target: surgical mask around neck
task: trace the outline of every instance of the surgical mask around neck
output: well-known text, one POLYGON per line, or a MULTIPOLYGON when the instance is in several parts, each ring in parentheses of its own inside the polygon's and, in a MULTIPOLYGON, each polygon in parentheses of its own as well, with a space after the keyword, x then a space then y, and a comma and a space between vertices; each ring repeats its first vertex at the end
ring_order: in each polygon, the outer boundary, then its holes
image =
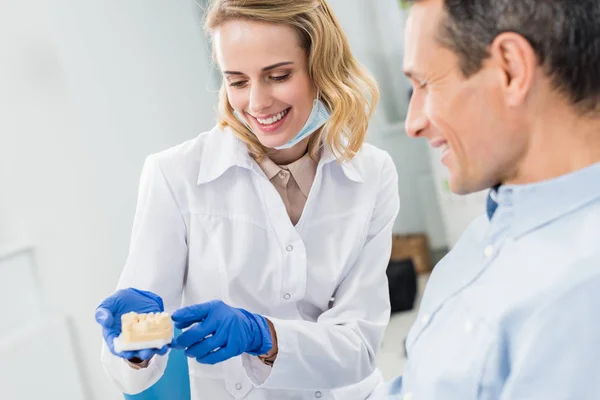
MULTIPOLYGON (((295 137, 285 144, 274 148, 278 150, 288 149, 294 146, 309 136, 325 124, 329 118, 330 114, 325 105, 318 97, 313 101, 312 109, 307 120, 302 128, 295 137)), ((233 111, 238 120, 244 124, 249 130, 253 132, 252 128, 251 128, 236 110, 233 111)))

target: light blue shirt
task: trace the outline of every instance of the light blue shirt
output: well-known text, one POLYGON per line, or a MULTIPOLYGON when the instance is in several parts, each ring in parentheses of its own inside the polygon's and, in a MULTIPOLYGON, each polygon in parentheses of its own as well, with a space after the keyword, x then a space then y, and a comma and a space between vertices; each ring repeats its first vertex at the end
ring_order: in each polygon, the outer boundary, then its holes
POLYGON ((373 395, 377 399, 448 400, 600 400, 600 163, 582 170, 547 181, 526 185, 502 186, 493 196, 498 205, 491 221, 484 215, 472 223, 452 250, 435 268, 427 285, 416 322, 411 329, 406 342, 408 357, 404 376, 388 383, 384 395, 373 395))

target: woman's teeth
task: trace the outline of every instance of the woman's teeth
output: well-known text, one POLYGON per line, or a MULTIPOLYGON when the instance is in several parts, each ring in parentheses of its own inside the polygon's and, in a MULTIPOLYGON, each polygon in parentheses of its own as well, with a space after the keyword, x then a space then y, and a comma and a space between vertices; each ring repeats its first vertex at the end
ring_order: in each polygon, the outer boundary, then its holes
POLYGON ((444 144, 440 147, 440 148, 442 152, 442 154, 446 152, 450 149, 448 144, 446 143, 444 144))
POLYGON ((287 114, 288 110, 288 109, 285 110, 271 117, 266 119, 256 118, 259 123, 263 125, 270 125, 280 120, 287 114))

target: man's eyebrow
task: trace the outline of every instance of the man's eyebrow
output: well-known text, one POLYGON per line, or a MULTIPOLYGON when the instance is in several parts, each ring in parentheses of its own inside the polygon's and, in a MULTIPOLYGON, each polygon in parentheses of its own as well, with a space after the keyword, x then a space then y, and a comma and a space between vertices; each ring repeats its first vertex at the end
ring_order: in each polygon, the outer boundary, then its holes
MULTIPOLYGON (((264 73, 265 72, 282 66, 294 64, 294 62, 290 61, 284 61, 286 62, 282 62, 267 66, 261 69, 264 73)), ((224 74, 233 75, 243 75, 243 73, 238 71, 223 71, 224 74)))

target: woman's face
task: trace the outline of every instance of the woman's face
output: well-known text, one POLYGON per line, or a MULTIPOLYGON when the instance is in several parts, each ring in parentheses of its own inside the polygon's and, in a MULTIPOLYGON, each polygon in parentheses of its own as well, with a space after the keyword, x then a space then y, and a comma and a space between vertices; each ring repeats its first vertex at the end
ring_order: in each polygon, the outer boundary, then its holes
POLYGON ((221 25, 215 30, 213 35, 216 57, 224 78, 229 102, 252 129, 260 142, 267 148, 274 148, 285 144, 296 136, 305 123, 311 111, 316 92, 308 74, 308 58, 305 50, 300 47, 300 42, 297 32, 290 26, 273 24, 244 20, 231 20, 221 25))

